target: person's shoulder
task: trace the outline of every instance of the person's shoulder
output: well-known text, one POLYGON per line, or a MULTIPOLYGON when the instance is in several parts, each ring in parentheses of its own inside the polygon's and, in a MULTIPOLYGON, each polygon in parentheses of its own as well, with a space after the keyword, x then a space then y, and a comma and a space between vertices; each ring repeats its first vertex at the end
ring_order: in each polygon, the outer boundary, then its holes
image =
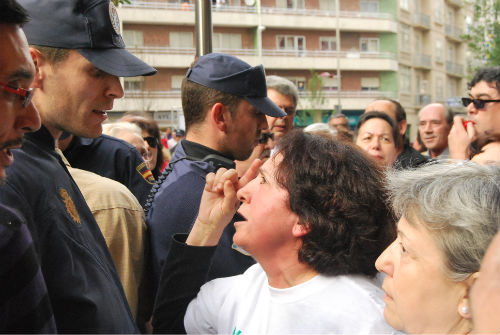
POLYGON ((131 144, 121 139, 111 136, 104 134, 102 134, 102 135, 94 139, 93 140, 93 145, 96 146, 102 146, 110 148, 126 150, 135 149, 135 147, 131 144))

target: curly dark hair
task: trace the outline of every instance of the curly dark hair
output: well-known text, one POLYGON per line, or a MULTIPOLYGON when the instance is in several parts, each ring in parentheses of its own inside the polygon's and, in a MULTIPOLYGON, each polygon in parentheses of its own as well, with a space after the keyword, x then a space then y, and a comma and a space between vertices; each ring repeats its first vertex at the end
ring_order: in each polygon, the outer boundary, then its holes
POLYGON ((479 82, 484 81, 488 83, 494 83, 498 92, 499 92, 500 95, 500 66, 495 66, 497 67, 488 67, 482 68, 478 70, 477 71, 474 76, 470 82, 468 82, 468 88, 469 90, 479 82))
POLYGON ((395 237, 395 222, 384 191, 384 173, 358 149, 353 146, 334 139, 294 130, 281 139, 279 152, 284 157, 278 165, 276 179, 281 186, 288 191, 290 209, 300 217, 300 224, 306 225, 310 231, 303 237, 303 243, 298 256, 300 261, 309 265, 320 274, 333 275, 360 274, 374 276, 377 272, 374 264, 376 259, 395 237))

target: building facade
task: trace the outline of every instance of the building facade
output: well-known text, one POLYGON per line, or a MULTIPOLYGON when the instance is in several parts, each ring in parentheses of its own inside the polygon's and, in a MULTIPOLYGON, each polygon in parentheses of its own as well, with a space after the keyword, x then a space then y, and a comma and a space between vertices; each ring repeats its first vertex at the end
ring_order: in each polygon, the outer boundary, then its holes
MULTIPOLYGON (((301 97, 296 120, 298 126, 324 121, 338 109, 348 116, 352 126, 369 102, 380 97, 387 97, 399 100, 407 110, 409 122, 415 124, 417 111, 428 102, 453 102, 465 91, 465 46, 460 37, 465 26, 463 7, 460 0, 339 0, 337 13, 335 0, 216 0, 212 7, 213 39, 213 51, 228 53, 239 57, 252 65, 263 64, 267 73, 286 77, 298 85, 301 97)), ((148 113, 162 126, 182 126, 182 110, 180 98, 181 80, 195 57, 195 10, 193 1, 177 0, 132 0, 130 4, 119 6, 119 13, 123 27, 123 37, 128 48, 135 54, 159 70, 154 77, 124 78, 125 97, 115 103, 114 118, 125 112, 136 111, 148 113)))

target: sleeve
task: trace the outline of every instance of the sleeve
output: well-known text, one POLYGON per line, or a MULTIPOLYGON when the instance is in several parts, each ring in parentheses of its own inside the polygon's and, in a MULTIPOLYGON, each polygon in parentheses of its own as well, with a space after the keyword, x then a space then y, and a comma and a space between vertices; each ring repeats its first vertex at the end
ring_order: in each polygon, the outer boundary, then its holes
POLYGON ((184 325, 184 317, 189 303, 195 298, 201 287, 206 281, 207 276, 216 247, 201 247, 189 246, 184 243, 187 237, 186 233, 173 236, 172 246, 167 256, 160 280, 160 283, 153 313, 153 323, 154 333, 186 333, 184 325))

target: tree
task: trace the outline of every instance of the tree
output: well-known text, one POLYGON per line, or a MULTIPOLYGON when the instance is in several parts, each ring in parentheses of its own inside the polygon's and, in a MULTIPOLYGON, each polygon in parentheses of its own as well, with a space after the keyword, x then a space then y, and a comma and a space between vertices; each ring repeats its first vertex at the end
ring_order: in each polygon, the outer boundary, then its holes
POLYGON ((307 93, 307 99, 310 104, 310 108, 302 111, 296 115, 296 124, 300 126, 306 126, 312 122, 318 122, 318 119, 321 119, 321 107, 324 103, 325 99, 323 91, 323 79, 314 70, 310 70, 311 77, 308 81, 306 95, 307 93))
POLYGON ((500 63, 500 0, 467 0, 468 5, 472 6, 473 17, 468 22, 467 33, 462 36, 467 43, 471 54, 468 66, 469 73, 474 73, 478 68, 488 66, 498 66, 500 63))

